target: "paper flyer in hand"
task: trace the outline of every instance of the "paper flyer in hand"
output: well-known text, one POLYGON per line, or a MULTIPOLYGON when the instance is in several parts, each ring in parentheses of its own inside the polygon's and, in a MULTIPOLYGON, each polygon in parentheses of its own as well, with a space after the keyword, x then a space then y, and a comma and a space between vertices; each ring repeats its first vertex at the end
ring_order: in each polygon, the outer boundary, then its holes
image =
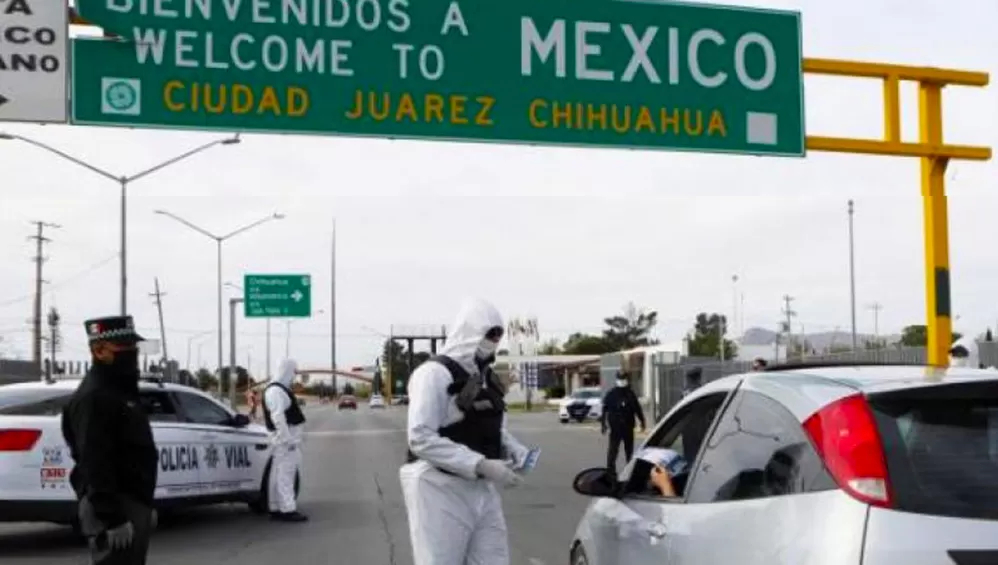
POLYGON ((523 473, 529 472, 535 468, 541 451, 539 447, 535 447, 530 449, 519 469, 523 473))
POLYGON ((673 450, 661 448, 645 448, 638 453, 638 458, 648 462, 654 465, 659 465, 666 469, 670 476, 675 476, 683 473, 688 470, 688 462, 677 452, 673 450))

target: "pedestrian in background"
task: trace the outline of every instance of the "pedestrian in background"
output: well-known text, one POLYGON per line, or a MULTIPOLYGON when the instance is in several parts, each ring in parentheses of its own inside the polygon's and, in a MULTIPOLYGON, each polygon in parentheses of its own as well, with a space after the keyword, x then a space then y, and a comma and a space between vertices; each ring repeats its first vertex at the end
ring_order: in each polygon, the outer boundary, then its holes
POLYGON ((130 315, 89 320, 85 323, 92 359, 91 368, 63 410, 61 428, 75 465, 70 474, 70 481, 79 501, 78 514, 81 530, 88 541, 93 565, 145 565, 153 519, 153 504, 159 460, 148 417, 139 400, 139 381, 140 375, 138 343, 144 340, 136 332, 130 315))
POLYGON ((765 371, 768 366, 768 364, 766 360, 760 357, 754 359, 752 367, 752 371, 756 372, 765 371))
POLYGON ((685 379, 685 386, 682 395, 684 397, 691 393, 702 385, 702 368, 699 367, 695 367, 686 372, 685 379))
POLYGON ((617 372, 615 387, 611 388, 603 398, 601 416, 601 431, 605 436, 609 430, 609 441, 607 451, 607 467, 611 473, 616 473, 616 462, 618 458, 621 444, 623 444, 625 457, 625 465, 632 459, 634 448, 634 430, 636 421, 640 421, 642 432, 647 428, 642 408, 638 398, 630 386, 630 382, 628 374, 624 372, 617 372))

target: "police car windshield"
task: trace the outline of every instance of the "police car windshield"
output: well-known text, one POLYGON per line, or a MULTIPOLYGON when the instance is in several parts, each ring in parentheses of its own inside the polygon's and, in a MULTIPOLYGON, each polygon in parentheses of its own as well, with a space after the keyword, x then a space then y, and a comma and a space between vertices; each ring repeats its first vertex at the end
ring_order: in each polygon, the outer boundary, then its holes
POLYGON ((572 393, 572 398, 579 399, 584 399, 597 398, 601 395, 598 390, 579 390, 572 393))
POLYGON ((0 386, 0 414, 7 414, 16 412, 23 406, 35 404, 51 400, 70 395, 66 390, 47 388, 30 389, 9 387, 0 386))

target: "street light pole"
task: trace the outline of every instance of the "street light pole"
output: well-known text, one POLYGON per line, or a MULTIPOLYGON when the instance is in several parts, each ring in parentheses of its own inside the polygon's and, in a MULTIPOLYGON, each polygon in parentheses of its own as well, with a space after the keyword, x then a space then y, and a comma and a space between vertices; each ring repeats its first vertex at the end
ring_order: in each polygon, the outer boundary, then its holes
MULTIPOLYGON (((222 270, 222 245, 223 239, 216 237, 216 267, 217 275, 216 279, 217 283, 217 326, 218 330, 217 351, 217 355, 219 363, 219 376, 221 376, 223 354, 223 337, 222 333, 223 321, 223 293, 222 270)), ((219 386, 221 395, 221 379, 219 379, 219 386)), ((230 373, 230 382, 233 377, 230 373)), ((235 337, 233 334, 232 338, 234 341, 235 337)), ((236 355, 233 351, 231 355, 236 355)))
POLYGON ((116 175, 44 143, 19 135, 0 132, 0 140, 20 141, 58 156, 118 184, 120 188, 120 314, 127 315, 127 198, 128 186, 133 182, 157 172, 204 151, 220 145, 234 145, 240 143, 239 133, 231 137, 217 140, 201 145, 131 176, 116 175))
MULTIPOLYGON (((217 246, 217 292, 218 356, 218 371, 220 377, 224 362, 223 346, 224 342, 223 329, 223 288, 224 284, 222 280, 222 243, 231 238, 272 220, 279 220, 284 218, 284 214, 274 213, 224 235, 217 235, 202 228, 172 213, 162 210, 155 210, 156 214, 166 216, 215 241, 217 246)), ((221 394, 221 379, 218 390, 221 394)))
POLYGON ((213 332, 207 331, 205 332, 201 332, 192 336, 188 338, 186 365, 187 370, 190 371, 191 363, 191 351, 193 342, 198 338, 209 334, 213 332))
POLYGON ((854 202, 850 199, 848 203, 849 233, 849 259, 850 281, 851 324, 851 331, 852 349, 855 353, 858 347, 856 316, 855 270, 854 255, 854 232, 853 228, 854 202))
POLYGON ((236 328, 236 305, 243 302, 243 298, 231 298, 229 302, 230 306, 230 358, 229 381, 229 393, 230 407, 235 411, 237 404, 237 385, 238 375, 237 371, 236 328))
MULTIPOLYGON (((264 372, 267 380, 269 381, 271 377, 271 369, 272 365, 271 354, 271 334, 272 330, 271 325, 271 318, 265 318, 266 330, 266 368, 264 372)), ((245 292, 242 287, 231 282, 228 282, 224 285, 233 288, 241 292, 245 292)))

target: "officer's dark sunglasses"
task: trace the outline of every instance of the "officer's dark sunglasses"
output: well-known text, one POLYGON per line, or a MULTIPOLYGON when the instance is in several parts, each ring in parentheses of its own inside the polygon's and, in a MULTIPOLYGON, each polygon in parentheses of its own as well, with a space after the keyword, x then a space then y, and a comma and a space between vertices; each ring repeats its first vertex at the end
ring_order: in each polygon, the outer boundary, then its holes
POLYGON ((500 341, 504 334, 504 332, 502 328, 497 326, 490 329, 485 335, 485 339, 493 341, 500 341))

